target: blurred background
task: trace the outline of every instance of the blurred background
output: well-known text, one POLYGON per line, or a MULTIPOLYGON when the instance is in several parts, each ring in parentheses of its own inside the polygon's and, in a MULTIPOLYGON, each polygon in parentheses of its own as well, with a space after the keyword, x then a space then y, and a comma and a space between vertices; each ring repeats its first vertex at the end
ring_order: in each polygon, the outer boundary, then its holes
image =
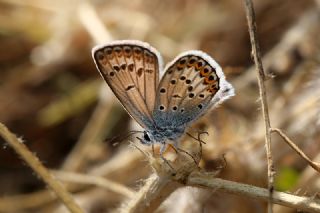
MULTIPOLYGON (((148 42, 159 50, 167 63, 183 50, 198 49, 207 52, 221 65, 228 79, 235 86, 236 96, 209 112, 194 124, 193 128, 209 132, 209 136, 203 138, 207 143, 203 148, 202 167, 209 171, 215 169, 216 159, 225 153, 227 166, 220 175, 224 179, 266 187, 266 161, 264 143, 264 127, 261 114, 256 75, 253 64, 246 20, 242 0, 179 0, 175 1, 161 0, 58 1, 40 0, 0 0, 0 121, 21 138, 33 153, 50 169, 75 172, 104 177, 115 181, 131 190, 138 190, 143 180, 153 173, 143 155, 129 144, 129 138, 120 144, 106 139, 140 128, 123 109, 99 75, 91 57, 91 49, 94 45, 121 39, 136 39, 148 42)), ((311 158, 320 163, 319 101, 320 93, 320 2, 315 0, 294 1, 290 0, 254 0, 258 32, 265 70, 271 78, 266 82, 272 127, 280 128, 311 158)), ((43 183, 25 163, 0 138, 0 212, 65 212, 43 183)), ((204 189, 184 188, 173 193, 157 212, 266 212, 266 203, 256 200, 204 189)), ((320 189, 320 177, 274 133, 272 142, 276 173, 276 189, 306 196, 316 196, 320 189)), ((70 180, 65 183, 82 207, 89 213, 110 212, 119 207, 128 196, 101 186, 71 183, 76 180, 70 180)), ((180 145, 186 150, 192 149, 199 144, 186 137, 180 145)), ((276 206, 275 212, 297 212, 292 209, 276 206)), ((66 182, 68 175, 56 171, 58 176, 66 182)))

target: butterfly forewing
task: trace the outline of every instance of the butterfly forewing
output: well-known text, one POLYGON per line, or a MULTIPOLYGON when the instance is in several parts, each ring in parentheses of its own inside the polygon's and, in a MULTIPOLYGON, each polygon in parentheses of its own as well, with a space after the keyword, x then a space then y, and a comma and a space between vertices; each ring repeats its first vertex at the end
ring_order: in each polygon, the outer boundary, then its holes
POLYGON ((207 55, 199 51, 190 51, 180 55, 167 66, 166 71, 158 87, 158 92, 154 114, 156 116, 156 120, 160 120, 165 123, 167 119, 173 125, 184 125, 194 120, 205 112, 206 109, 211 105, 211 101, 220 89, 220 84, 225 81, 221 68, 207 55))
POLYGON ((101 74, 114 93, 131 116, 144 128, 149 127, 154 125, 152 114, 153 109, 154 109, 157 85, 159 81, 159 61, 161 59, 158 53, 150 48, 146 43, 133 41, 122 41, 113 43, 100 47, 95 48, 93 51, 93 56, 98 69, 101 74))

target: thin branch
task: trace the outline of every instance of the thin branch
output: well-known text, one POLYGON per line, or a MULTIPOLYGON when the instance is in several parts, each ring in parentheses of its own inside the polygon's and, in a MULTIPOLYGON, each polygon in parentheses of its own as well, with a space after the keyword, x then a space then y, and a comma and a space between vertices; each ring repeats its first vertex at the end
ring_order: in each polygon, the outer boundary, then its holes
MULTIPOLYGON (((80 169, 86 159, 87 154, 90 150, 89 146, 94 142, 100 139, 105 122, 109 115, 112 105, 110 100, 106 101, 106 97, 100 97, 99 102, 95 110, 82 133, 76 145, 70 153, 66 159, 62 167, 64 170, 77 171, 80 169)), ((103 23, 96 12, 93 6, 89 3, 84 1, 85 2, 81 2, 77 9, 77 14, 79 19, 83 26, 88 32, 92 36, 93 41, 97 44, 113 40, 112 36, 103 23)), ((107 88, 102 87, 103 90, 107 88)))
MULTIPOLYGON (((117 152, 111 159, 107 161, 103 164, 95 167, 86 171, 87 174, 95 176, 102 176, 108 178, 112 178, 117 177, 117 181, 127 183, 132 181, 132 177, 127 174, 137 169, 141 164, 141 156, 139 152, 134 152, 130 149, 124 149, 117 152)), ((2 197, 0 199, 0 212, 17 212, 31 209, 35 209, 48 204, 56 200, 56 196, 50 191, 45 189, 43 190, 26 194, 22 194, 2 197)), ((76 192, 80 190, 80 185, 76 184, 65 184, 68 190, 72 192, 76 192), (72 185, 77 185, 74 187, 69 187, 72 185)), ((139 169, 141 170, 141 166, 139 169)))
POLYGON ((286 143, 295 151, 305 160, 308 162, 311 167, 320 173, 320 164, 311 160, 291 139, 284 133, 279 129, 277 128, 271 128, 270 130, 271 132, 275 132, 279 134, 286 143))
POLYGON ((98 141, 102 140, 105 124, 110 114, 112 106, 108 101, 107 103, 104 99, 100 99, 99 102, 81 134, 78 141, 67 157, 63 164, 62 169, 72 171, 79 171, 84 164, 87 159, 88 154, 91 150, 91 146, 98 141))
POLYGON ((93 6, 89 3, 85 1, 83 1, 79 6, 77 13, 79 19, 84 26, 84 27, 92 37, 96 44, 97 43, 103 43, 109 41, 111 41, 113 38, 109 31, 108 31, 96 12, 93 6))
POLYGON ((259 92, 262 109, 262 112, 265 124, 265 144, 267 157, 268 169, 268 184, 269 192, 268 213, 272 213, 272 199, 274 180, 274 169, 271 148, 271 134, 269 130, 271 129, 270 122, 267 100, 265 84, 264 85, 265 76, 261 59, 260 53, 260 49, 257 37, 257 30, 256 26, 255 13, 253 8, 253 4, 251 0, 245 0, 245 8, 249 29, 250 39, 252 47, 252 53, 256 67, 258 81, 259 87, 259 92))
POLYGON ((114 181, 109 180, 103 177, 96 176, 83 174, 72 172, 63 171, 59 170, 52 171, 57 177, 59 179, 62 181, 75 183, 84 184, 89 184, 104 188, 127 197, 133 197, 135 193, 134 191, 126 187, 125 186, 114 181))
POLYGON ((70 194, 60 182, 45 168, 37 157, 31 153, 21 140, 20 140, 12 133, 0 122, 0 134, 5 140, 15 151, 43 180, 52 190, 71 212, 76 213, 83 213, 82 209, 78 205, 70 194))
MULTIPOLYGON (((211 188, 218 191, 221 191, 241 196, 250 197, 256 199, 267 201, 269 200, 269 193, 267 189, 262 188, 250 185, 225 180, 218 178, 213 178, 209 175, 199 173, 199 174, 189 177, 187 184, 200 187, 211 188)), ((273 191, 273 197, 272 201, 273 203, 289 207, 297 209, 304 211, 317 213, 320 212, 320 204, 319 200, 312 198, 305 197, 293 195, 288 193, 273 191)))
POLYGON ((28 194, 21 194, 9 196, 2 196, 0 200, 0 211, 1 213, 14 212, 21 212, 26 211, 26 212, 30 209, 35 209, 39 207, 39 206, 43 206, 48 204, 51 202, 56 200, 56 196, 49 190, 41 190, 43 191, 39 191, 28 194))
MULTIPOLYGON (((176 168, 178 168, 176 175, 172 176, 171 170, 166 168, 167 166, 158 160, 156 159, 150 159, 151 164, 156 173, 151 175, 144 185, 133 199, 129 201, 127 205, 123 207, 122 212, 128 212, 132 213, 139 212, 147 213, 156 211, 162 202, 174 191, 180 187, 185 186, 202 187, 200 188, 211 189, 237 195, 256 199, 266 201, 270 200, 268 189, 258 187, 246 184, 239 183, 221 179, 215 177, 219 174, 219 170, 212 172, 207 172, 199 171, 193 160, 188 157, 181 154, 177 161, 171 163, 176 168)), ((320 201, 313 198, 298 196, 287 193, 274 191, 271 203, 277 204, 292 208, 310 212, 320 212, 320 201)))

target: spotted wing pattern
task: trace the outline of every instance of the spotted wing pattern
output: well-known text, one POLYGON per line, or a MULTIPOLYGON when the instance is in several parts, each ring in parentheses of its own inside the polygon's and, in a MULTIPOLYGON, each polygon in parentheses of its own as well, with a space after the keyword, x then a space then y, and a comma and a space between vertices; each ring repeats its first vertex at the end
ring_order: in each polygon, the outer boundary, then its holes
POLYGON ((233 89, 231 85, 226 82, 220 66, 210 57, 201 51, 190 51, 181 54, 167 66, 166 71, 158 87, 157 94, 156 105, 154 111, 155 120, 160 120, 160 126, 168 126, 166 125, 176 126, 185 125, 203 114, 209 106, 213 105, 212 99, 216 103, 220 101, 219 96, 226 98, 233 95, 233 89))
POLYGON ((103 46, 94 48, 92 52, 94 60, 99 71, 120 102, 133 118, 143 127, 153 126, 154 122, 152 117, 152 113, 155 103, 156 91, 159 80, 159 60, 161 60, 159 53, 147 44, 142 42, 134 41, 122 41, 120 42, 116 42, 103 46))

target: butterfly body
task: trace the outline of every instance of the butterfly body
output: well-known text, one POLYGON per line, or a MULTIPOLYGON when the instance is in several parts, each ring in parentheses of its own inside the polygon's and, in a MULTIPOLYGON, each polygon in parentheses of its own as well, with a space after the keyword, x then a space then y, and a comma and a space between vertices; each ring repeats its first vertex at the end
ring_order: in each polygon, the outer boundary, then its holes
POLYGON ((162 59, 158 51, 146 43, 140 41, 125 40, 121 41, 115 41, 105 45, 93 48, 92 52, 93 58, 100 73, 121 103, 131 116, 145 129, 144 136, 140 141, 144 144, 148 144, 159 143, 164 145, 168 143, 175 144, 184 132, 186 127, 201 116, 212 106, 214 106, 234 95, 234 91, 232 85, 227 82, 220 66, 208 55, 200 51, 187 51, 179 55, 163 69, 162 66, 162 59), (160 75, 163 75, 159 83, 160 75))

